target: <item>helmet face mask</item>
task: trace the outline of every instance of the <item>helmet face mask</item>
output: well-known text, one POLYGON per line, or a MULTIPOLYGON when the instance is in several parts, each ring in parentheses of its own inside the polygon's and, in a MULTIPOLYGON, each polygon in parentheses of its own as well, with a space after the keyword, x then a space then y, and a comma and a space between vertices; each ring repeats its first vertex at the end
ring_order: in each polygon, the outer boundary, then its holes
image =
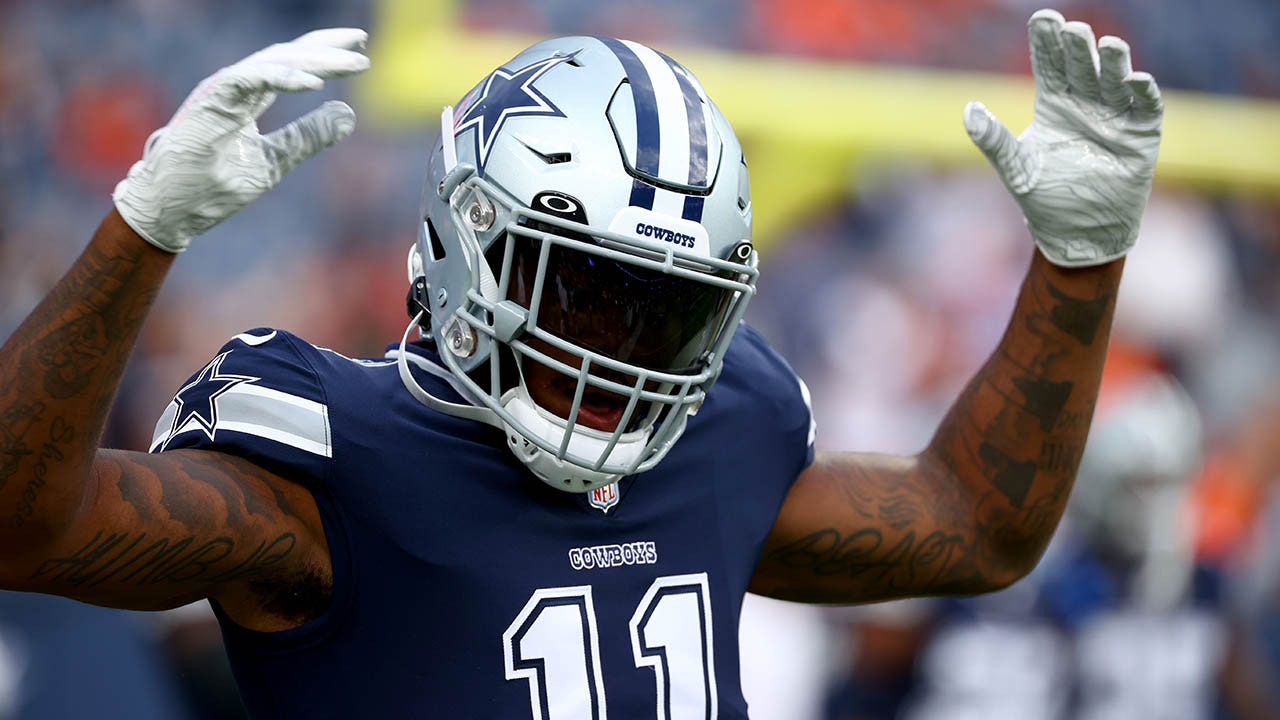
MULTIPOLYGON (((732 300, 731 291, 697 280, 691 280, 619 260, 553 244, 548 252, 544 272, 541 255, 542 239, 512 234, 507 236, 515 245, 510 272, 509 296, 528 310, 537 304, 538 325, 552 334, 623 362, 675 373, 692 372, 707 349, 732 300), (544 279, 539 296, 533 296, 539 275, 544 279)), ((539 232, 556 232, 547 225, 536 222, 530 226, 539 232)))
MULTIPOLYGON (((687 123, 675 164, 685 163, 684 187, 634 173, 631 157, 645 158, 642 110, 655 103, 638 96, 620 110, 616 99, 641 83, 617 56, 619 41, 567 37, 535 45, 498 70, 464 98, 452 135, 447 129, 429 165, 416 263, 426 281, 431 321, 421 329, 435 340, 442 360, 474 404, 491 411, 514 453, 540 478, 557 489, 583 492, 651 468, 671 449, 718 375, 726 351, 755 286, 757 257, 750 243, 750 205, 740 147, 727 123, 684 70, 667 59, 668 84, 689 91, 676 99, 686 119, 700 116, 687 123), (718 170, 700 186, 693 182, 710 164, 718 170)), ((625 43, 637 56, 665 58, 646 47, 625 43)), ((677 175, 669 157, 660 170, 677 175)))

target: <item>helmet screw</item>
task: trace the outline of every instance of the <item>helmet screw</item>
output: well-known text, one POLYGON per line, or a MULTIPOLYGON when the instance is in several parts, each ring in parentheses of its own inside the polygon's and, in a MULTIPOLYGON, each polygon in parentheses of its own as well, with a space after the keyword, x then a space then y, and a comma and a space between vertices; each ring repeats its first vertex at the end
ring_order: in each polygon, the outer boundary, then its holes
POLYGON ((477 230, 483 231, 489 229, 492 225, 495 218, 495 211, 492 205, 486 202, 475 202, 468 208, 468 219, 471 225, 477 230))
POLYGON ((448 297, 447 291, 443 288, 438 290, 436 298, 438 303, 442 308, 446 304, 448 297))
POLYGON ((450 351, 456 356, 465 358, 470 356, 476 351, 476 335, 470 327, 461 322, 454 317, 444 329, 445 337, 450 351))

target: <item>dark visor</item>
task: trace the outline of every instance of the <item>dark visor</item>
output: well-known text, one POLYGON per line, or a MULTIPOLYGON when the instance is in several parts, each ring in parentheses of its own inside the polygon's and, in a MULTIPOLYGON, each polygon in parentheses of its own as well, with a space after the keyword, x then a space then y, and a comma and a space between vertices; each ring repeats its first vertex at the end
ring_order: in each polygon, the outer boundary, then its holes
MULTIPOLYGON (((733 295, 733 291, 554 244, 549 252, 548 263, 536 325, 558 337, 622 362, 657 371, 692 374, 700 370, 697 363, 715 340, 733 295)), ((519 236, 512 238, 515 244, 508 297, 526 308, 530 307, 542 240, 519 236)), ((546 232, 553 229, 540 223, 529 223, 546 232)))

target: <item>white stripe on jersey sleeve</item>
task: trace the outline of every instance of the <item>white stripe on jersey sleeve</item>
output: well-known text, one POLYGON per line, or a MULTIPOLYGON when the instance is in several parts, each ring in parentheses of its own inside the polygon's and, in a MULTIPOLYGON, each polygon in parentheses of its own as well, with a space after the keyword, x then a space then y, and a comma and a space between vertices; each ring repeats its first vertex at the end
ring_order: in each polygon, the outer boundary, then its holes
POLYGON ((249 434, 271 440, 300 449, 307 452, 328 458, 332 457, 332 446, 326 442, 318 442, 313 439, 285 431, 275 427, 220 419, 215 429, 225 430, 249 434))
POLYGON ((169 438, 175 420, 178 407, 176 401, 171 401, 166 407, 158 419, 153 432, 152 442, 149 448, 149 452, 155 452, 158 447, 169 438))
POLYGON ((216 399, 216 421, 211 431, 192 418, 186 418, 181 427, 173 427, 179 411, 176 401, 170 403, 158 420, 150 449, 151 453, 164 448, 171 439, 186 432, 204 432, 212 441, 219 429, 253 435, 325 457, 332 457, 332 447, 327 406, 309 399, 252 383, 243 383, 231 388, 216 399))
POLYGON ((799 375, 794 375, 798 383, 809 417, 809 426, 807 444, 813 447, 816 437, 816 420, 813 411, 810 391, 807 385, 799 375))
POLYGON ((249 395, 280 403, 288 404, 319 415, 327 416, 327 408, 324 404, 305 398, 280 391, 253 383, 244 383, 234 387, 223 396, 228 397, 249 395))

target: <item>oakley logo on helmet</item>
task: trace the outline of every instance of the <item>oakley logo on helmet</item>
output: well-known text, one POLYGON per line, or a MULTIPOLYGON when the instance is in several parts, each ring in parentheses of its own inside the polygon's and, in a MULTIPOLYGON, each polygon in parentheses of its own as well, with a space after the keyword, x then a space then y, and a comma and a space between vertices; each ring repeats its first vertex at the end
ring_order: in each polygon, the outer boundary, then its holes
POLYGON ((562 213, 573 213, 578 209, 578 205, 573 201, 562 195, 556 195, 544 194, 538 198, 540 204, 544 207, 553 212, 562 213))
POLYGON ((546 191, 535 196, 532 205, 534 209, 577 223, 587 224, 587 217, 581 202, 569 195, 553 191, 546 191))

